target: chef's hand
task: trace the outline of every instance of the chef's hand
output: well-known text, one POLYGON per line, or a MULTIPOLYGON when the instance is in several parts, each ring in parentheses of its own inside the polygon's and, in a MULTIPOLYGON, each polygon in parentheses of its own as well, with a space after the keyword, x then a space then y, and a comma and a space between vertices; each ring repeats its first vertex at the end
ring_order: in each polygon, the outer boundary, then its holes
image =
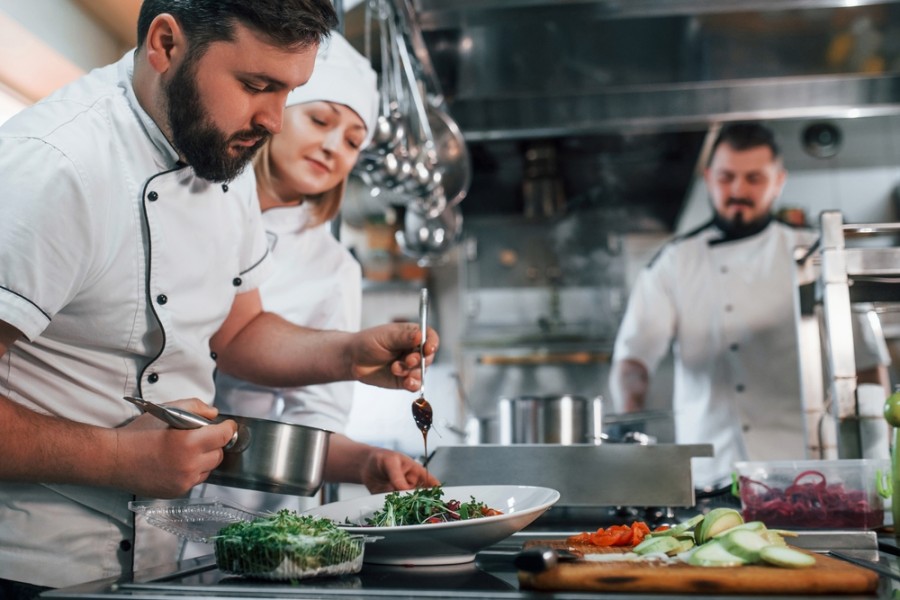
MULTIPOLYGON (((222 462, 223 448, 231 439, 236 429, 236 423, 231 420, 190 430, 174 430, 152 415, 143 414, 126 425, 115 430, 117 439, 115 486, 142 496, 161 498, 171 498, 183 495, 196 485, 206 480, 210 472, 222 462)), ((219 411, 195 398, 168 403, 209 419, 215 418, 219 411)))
POLYGON ((646 366, 639 360, 626 358, 615 362, 612 367, 610 378, 610 386, 617 409, 624 413, 644 411, 646 397, 649 389, 649 372, 646 366))
POLYGON ((373 448, 363 466, 362 475, 362 481, 370 493, 380 493, 441 485, 440 481, 430 474, 423 465, 404 454, 398 452, 377 448, 373 448))
MULTIPOLYGON (((421 373, 419 347, 421 339, 421 329, 416 323, 393 323, 365 329, 355 334, 354 342, 351 348, 351 367, 354 378, 364 383, 386 388, 401 388, 414 392, 421 387, 421 373)), ((439 337, 436 331, 429 326, 424 350, 427 365, 432 363, 439 344, 439 337)))

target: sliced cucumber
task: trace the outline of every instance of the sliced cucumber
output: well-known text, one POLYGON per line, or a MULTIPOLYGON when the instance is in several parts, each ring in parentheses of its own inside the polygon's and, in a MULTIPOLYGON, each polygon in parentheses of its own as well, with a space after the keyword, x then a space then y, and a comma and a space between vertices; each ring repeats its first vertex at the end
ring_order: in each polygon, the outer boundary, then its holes
POLYGON ((783 537, 798 537, 799 533, 795 531, 790 530, 778 529, 769 529, 768 531, 773 532, 783 537))
POLYGON ((677 524, 666 530, 657 532, 652 532, 648 535, 652 537, 681 536, 689 533, 691 530, 705 518, 702 514, 698 514, 683 522, 677 524))
POLYGON ((699 525, 695 528, 694 533, 695 541, 699 546, 710 540, 717 534, 742 524, 744 523, 743 517, 737 510, 729 508, 717 508, 712 510, 707 514, 699 525))
POLYGON ((770 545, 762 549, 759 554, 759 558, 763 561, 770 564, 782 567, 791 568, 805 568, 814 566, 816 561, 814 556, 786 547, 770 545))
POLYGON ((787 544, 780 532, 773 530, 764 530, 758 533, 768 541, 770 545, 781 546, 787 546, 787 544))
POLYGON ((752 521, 748 522, 745 522, 728 529, 721 531, 713 536, 713 538, 720 538, 734 531, 741 530, 747 530, 759 533, 766 531, 766 525, 761 521, 752 521))
POLYGON ((672 554, 677 552, 682 546, 681 540, 673 536, 667 536, 665 537, 658 537, 648 538, 644 540, 639 544, 633 548, 633 552, 642 555, 653 553, 657 553, 672 554))
POLYGON ((734 528, 726 535, 716 539, 728 552, 740 557, 748 562, 757 562, 760 557, 760 552, 765 548, 771 545, 764 537, 753 531, 738 528, 734 528))
POLYGON ((713 540, 695 549, 688 560, 688 564, 696 566, 709 567, 732 567, 744 565, 748 562, 740 557, 733 554, 726 550, 718 540, 713 540))

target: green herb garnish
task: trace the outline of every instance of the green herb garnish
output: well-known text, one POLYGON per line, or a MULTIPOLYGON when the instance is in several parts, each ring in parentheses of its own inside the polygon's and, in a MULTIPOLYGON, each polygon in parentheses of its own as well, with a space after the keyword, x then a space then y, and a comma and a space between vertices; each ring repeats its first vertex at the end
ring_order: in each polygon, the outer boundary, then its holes
POLYGON ((441 486, 422 488, 403 493, 393 492, 386 496, 383 508, 364 520, 367 526, 386 527, 446 522, 474 519, 500 514, 501 513, 490 508, 484 503, 475 500, 474 496, 470 496, 470 502, 461 502, 457 500, 442 501, 443 491, 441 486))

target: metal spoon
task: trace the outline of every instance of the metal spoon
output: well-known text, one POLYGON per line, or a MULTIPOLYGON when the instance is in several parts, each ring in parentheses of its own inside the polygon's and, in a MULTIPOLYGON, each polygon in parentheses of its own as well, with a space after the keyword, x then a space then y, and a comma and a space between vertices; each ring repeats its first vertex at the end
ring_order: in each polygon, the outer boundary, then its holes
POLYGON ((422 332, 422 340, 419 348, 420 352, 421 366, 421 379, 420 394, 419 398, 413 401, 412 408, 412 413, 417 426, 424 436, 431 427, 433 419, 433 411, 431 406, 424 397, 425 391, 425 356, 424 349, 427 333, 427 311, 428 293, 427 288, 422 288, 420 294, 420 302, 419 309, 420 325, 422 332))

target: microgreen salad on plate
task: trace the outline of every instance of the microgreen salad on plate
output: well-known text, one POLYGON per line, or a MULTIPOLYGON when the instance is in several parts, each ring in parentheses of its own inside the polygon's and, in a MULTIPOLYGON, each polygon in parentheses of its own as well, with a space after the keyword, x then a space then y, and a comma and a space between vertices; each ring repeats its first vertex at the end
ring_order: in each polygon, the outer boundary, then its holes
MULTIPOLYGON (((391 492, 385 497, 384 506, 370 517, 365 518, 364 526, 383 527, 442 523, 501 515, 501 511, 487 506, 484 502, 476 500, 475 496, 470 496, 469 502, 456 499, 443 499, 444 492, 441 486, 422 488, 407 492, 391 492)), ((348 517, 347 523, 351 524, 348 517)))
POLYGON ((550 488, 508 485, 479 485, 430 488, 409 492, 378 494, 327 504, 308 510, 306 514, 332 519, 348 533, 365 536, 368 540, 364 559, 366 563, 401 565, 436 565, 459 564, 472 561, 478 551, 506 538, 530 524, 559 500, 559 492, 550 488))

